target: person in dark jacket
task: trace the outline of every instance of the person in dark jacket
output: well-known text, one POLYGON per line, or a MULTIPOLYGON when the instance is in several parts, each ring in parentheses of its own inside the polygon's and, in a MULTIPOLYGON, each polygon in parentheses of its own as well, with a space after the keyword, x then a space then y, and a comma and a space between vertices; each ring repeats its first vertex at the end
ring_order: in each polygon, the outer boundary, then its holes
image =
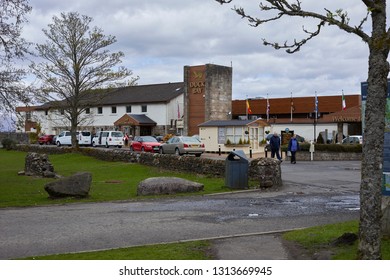
POLYGON ((279 151, 280 149, 280 138, 277 133, 278 132, 274 132, 273 136, 270 139, 271 154, 271 158, 274 158, 276 154, 276 156, 279 161, 282 161, 279 151))
POLYGON ((296 138, 296 137, 295 133, 290 140, 288 144, 288 146, 287 150, 291 152, 291 164, 296 164, 296 153, 299 149, 299 143, 296 138))

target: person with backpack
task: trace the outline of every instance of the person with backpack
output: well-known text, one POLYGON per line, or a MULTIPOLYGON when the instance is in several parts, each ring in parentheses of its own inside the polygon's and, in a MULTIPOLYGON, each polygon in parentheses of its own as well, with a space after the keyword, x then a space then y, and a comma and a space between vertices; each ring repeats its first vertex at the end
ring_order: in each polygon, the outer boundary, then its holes
POLYGON ((291 164, 296 164, 296 153, 299 149, 299 143, 296 138, 296 137, 295 133, 289 141, 287 150, 291 153, 291 164))

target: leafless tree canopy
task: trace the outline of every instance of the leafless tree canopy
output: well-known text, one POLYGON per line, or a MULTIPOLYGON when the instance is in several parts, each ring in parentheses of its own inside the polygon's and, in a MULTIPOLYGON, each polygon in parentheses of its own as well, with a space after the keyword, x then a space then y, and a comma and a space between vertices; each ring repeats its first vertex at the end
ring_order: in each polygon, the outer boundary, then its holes
MULTIPOLYGON (((98 100, 87 98, 93 89, 114 86, 128 77, 132 75, 132 72, 124 67, 118 67, 124 54, 121 52, 109 52, 108 47, 116 42, 116 37, 103 34, 103 30, 97 27, 90 28, 92 18, 85 15, 80 16, 76 11, 69 13, 62 13, 60 17, 54 16, 53 23, 48 25, 48 29, 44 29, 43 31, 47 39, 45 43, 36 45, 37 55, 44 60, 39 63, 33 63, 31 66, 32 71, 41 82, 41 86, 36 93, 42 101, 62 100, 61 104, 62 108, 65 112, 65 117, 71 122, 71 130, 75 131, 77 126, 81 120, 80 116, 85 109, 94 104, 90 103, 98 100)), ((129 83, 134 83, 138 78, 133 78, 129 83)))
POLYGON ((26 0, 0 0, 0 85, 0 112, 12 112, 18 102, 27 102, 28 98, 23 85, 21 81, 24 77, 26 72, 24 69, 20 69, 14 66, 16 60, 24 58, 28 50, 27 49, 29 45, 21 36, 22 27, 27 21, 26 14, 30 12, 31 8, 26 0))
MULTIPOLYGON (((349 33, 353 33, 361 37, 363 41, 369 43, 370 37, 362 31, 362 26, 367 21, 369 14, 369 9, 366 15, 357 26, 350 26, 349 23, 350 20, 347 12, 340 9, 333 12, 325 8, 324 9, 324 14, 321 14, 309 11, 305 11, 302 7, 302 2, 298 0, 294 1, 276 0, 265 0, 265 4, 261 1, 259 7, 260 11, 267 12, 275 12, 274 16, 262 18, 255 17, 247 14, 243 7, 234 7, 233 10, 243 18, 248 20, 249 24, 254 27, 257 27, 262 24, 278 20, 287 16, 318 19, 317 29, 310 31, 303 27, 301 28, 306 35, 306 38, 289 43, 290 42, 277 43, 279 42, 271 42, 264 38, 263 39, 264 45, 268 45, 273 47, 276 49, 286 49, 286 52, 291 53, 299 51, 301 47, 310 40, 319 35, 322 28, 326 25, 333 25, 338 27, 349 33)), ((221 4, 233 2, 232 0, 215 0, 221 4)))

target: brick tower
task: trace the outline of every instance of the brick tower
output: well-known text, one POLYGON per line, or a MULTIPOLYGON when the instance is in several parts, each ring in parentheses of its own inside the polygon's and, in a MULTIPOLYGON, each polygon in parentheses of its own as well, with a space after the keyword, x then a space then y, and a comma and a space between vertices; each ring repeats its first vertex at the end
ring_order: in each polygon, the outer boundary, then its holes
POLYGON ((232 67, 221 66, 210 64, 195 66, 184 66, 184 81, 185 85, 184 96, 184 135, 192 135, 199 134, 199 130, 198 125, 209 120, 228 120, 231 118, 232 102, 232 67))

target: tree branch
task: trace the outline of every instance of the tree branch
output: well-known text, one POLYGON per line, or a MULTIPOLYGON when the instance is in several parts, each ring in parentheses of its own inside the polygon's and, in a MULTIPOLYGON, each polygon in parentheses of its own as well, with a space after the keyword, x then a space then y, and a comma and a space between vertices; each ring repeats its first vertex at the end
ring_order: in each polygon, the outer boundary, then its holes
MULTIPOLYGON (((295 0, 294 2, 285 0, 265 0, 266 4, 260 3, 260 10, 264 12, 271 11, 276 11, 277 13, 274 17, 259 18, 248 15, 242 7, 237 7, 231 8, 240 16, 248 21, 250 26, 257 27, 262 24, 277 20, 285 16, 319 19, 316 31, 310 32, 303 27, 303 32, 309 35, 300 41, 294 40, 294 42, 290 44, 286 42, 283 44, 268 42, 265 38, 263 41, 265 45, 269 45, 277 49, 283 48, 289 53, 293 53, 300 50, 301 46, 318 35, 325 24, 336 26, 349 33, 353 33, 362 38, 362 40, 368 43, 371 37, 365 33, 362 29, 363 24, 367 21, 370 11, 369 9, 366 16, 360 22, 358 26, 349 26, 349 20, 348 13, 340 9, 336 10, 335 12, 325 9, 326 14, 321 14, 303 10, 301 4, 301 0, 295 0)), ((366 5, 374 6, 374 2, 370 0, 363 0, 366 5)), ((229 3, 233 0, 215 0, 221 4, 229 3)))

